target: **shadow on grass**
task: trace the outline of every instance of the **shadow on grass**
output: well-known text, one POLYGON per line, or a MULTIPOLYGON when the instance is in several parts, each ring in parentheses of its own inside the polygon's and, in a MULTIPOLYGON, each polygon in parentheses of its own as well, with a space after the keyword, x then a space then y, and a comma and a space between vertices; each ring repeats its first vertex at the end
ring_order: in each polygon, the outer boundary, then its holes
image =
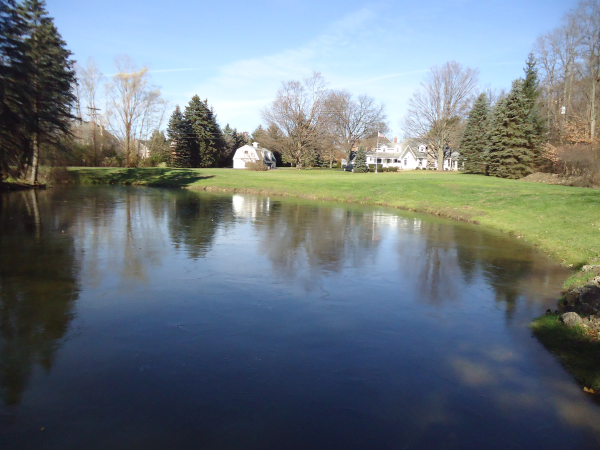
POLYGON ((183 187, 203 179, 213 178, 215 175, 204 175, 197 170, 187 169, 159 168, 126 168, 122 169, 80 169, 71 171, 71 178, 70 182, 78 184, 111 184, 134 185, 141 185, 159 187, 183 187))

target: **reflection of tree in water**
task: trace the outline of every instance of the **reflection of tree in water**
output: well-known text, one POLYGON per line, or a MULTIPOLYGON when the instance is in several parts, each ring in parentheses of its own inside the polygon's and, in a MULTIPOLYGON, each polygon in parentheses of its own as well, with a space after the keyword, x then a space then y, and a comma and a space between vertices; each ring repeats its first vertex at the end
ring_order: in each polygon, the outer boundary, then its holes
POLYGON ((203 195, 184 190, 175 192, 171 199, 171 211, 169 219, 169 228, 174 245, 184 247, 190 257, 195 258, 204 257, 210 249, 218 227, 233 220, 231 198, 203 195))
POLYGON ((465 282, 470 284, 479 267, 488 284, 494 290, 496 301, 505 304, 506 317, 510 320, 513 316, 517 303, 518 298, 522 295, 522 281, 526 280, 535 283, 543 280, 532 277, 533 264, 536 259, 533 249, 509 237, 472 228, 465 227, 454 234, 456 235, 458 263, 461 268, 465 282))
POLYGON ((61 230, 67 230, 71 221, 68 208, 51 204, 52 193, 30 191, 0 196, 0 388, 3 401, 8 404, 17 404, 20 400, 35 364, 39 364, 49 372, 54 357, 74 315, 74 303, 78 295, 77 275, 78 263, 72 237, 61 230))
POLYGON ((245 208, 237 207, 236 214, 247 213, 247 217, 254 216, 249 212, 254 209, 246 206, 256 204, 263 213, 261 217, 254 222, 261 238, 260 243, 263 252, 267 254, 273 265, 273 269, 288 276, 293 276, 305 264, 315 277, 322 271, 338 272, 346 265, 360 267, 374 257, 374 253, 378 246, 379 240, 372 214, 335 208, 306 205, 240 196, 243 200, 245 208), (259 203, 269 201, 268 206, 259 203))
POLYGON ((442 225, 438 223, 423 221, 420 228, 421 233, 425 236, 425 246, 422 256, 411 258, 405 263, 416 266, 419 272, 417 277, 422 293, 422 301, 433 304, 440 304, 446 301, 452 301, 457 299, 460 292, 460 287, 456 277, 460 274, 456 262, 456 253, 454 239, 454 227, 442 225))

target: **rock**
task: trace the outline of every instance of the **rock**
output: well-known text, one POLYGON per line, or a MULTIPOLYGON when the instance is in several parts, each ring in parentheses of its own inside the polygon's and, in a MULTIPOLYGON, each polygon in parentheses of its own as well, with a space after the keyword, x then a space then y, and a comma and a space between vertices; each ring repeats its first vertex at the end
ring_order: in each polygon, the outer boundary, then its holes
POLYGON ((576 302, 579 296, 579 292, 576 290, 569 290, 565 295, 565 299, 566 303, 570 305, 574 305, 576 302))
POLYGON ((577 313, 573 312, 567 312, 569 313, 562 314, 561 319, 564 324, 568 327, 572 327, 577 325, 581 325, 583 323, 581 318, 577 313))
POLYGON ((585 284, 585 287, 596 287, 600 288, 600 276, 596 276, 590 280, 585 284))
POLYGON ((589 286, 587 285, 579 291, 581 292, 579 295, 578 300, 583 303, 591 304, 596 302, 600 297, 600 287, 593 285, 589 286))
POLYGON ((600 275, 600 265, 584 265, 581 270, 583 272, 593 272, 597 275, 600 275))

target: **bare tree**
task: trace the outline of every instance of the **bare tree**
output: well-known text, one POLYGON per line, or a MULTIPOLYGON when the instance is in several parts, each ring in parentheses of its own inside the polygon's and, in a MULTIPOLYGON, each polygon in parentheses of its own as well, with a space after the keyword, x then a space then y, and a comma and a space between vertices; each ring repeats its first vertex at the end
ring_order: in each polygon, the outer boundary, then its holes
POLYGON ((444 148, 458 141, 463 118, 467 116, 477 91, 478 70, 469 68, 463 68, 456 60, 444 64, 440 67, 434 66, 429 73, 425 81, 421 83, 421 89, 417 90, 409 101, 407 113, 403 121, 404 132, 407 136, 420 139, 427 144, 428 148, 437 159, 438 165, 438 170, 443 170, 444 148))
POLYGON ((79 81, 81 85, 81 93, 86 103, 86 113, 92 125, 92 137, 94 157, 94 166, 98 165, 97 156, 98 158, 97 140, 98 114, 97 101, 98 91, 103 75, 98 69, 93 58, 89 58, 86 65, 86 68, 79 68, 78 75, 79 81))
POLYGON ((283 82, 281 87, 277 92, 276 97, 270 106, 261 112, 262 117, 269 127, 276 126, 281 132, 281 137, 278 144, 279 148, 274 148, 282 154, 284 161, 294 164, 300 169, 309 157, 320 145, 325 133, 325 123, 327 118, 325 104, 329 92, 325 89, 326 84, 320 73, 315 72, 312 76, 301 81, 291 81, 283 82))
POLYGON ((133 164, 133 152, 135 140, 145 135, 143 130, 147 130, 150 119, 159 110, 164 117, 164 108, 155 108, 160 102, 160 91, 155 87, 149 84, 149 76, 147 67, 138 69, 134 61, 126 54, 115 59, 118 72, 113 77, 112 81, 106 85, 107 102, 109 122, 113 130, 124 142, 127 166, 133 164))
POLYGON ((327 116, 331 131, 336 143, 341 147, 349 159, 352 148, 356 147, 360 141, 378 132, 384 133, 388 130, 388 126, 386 122, 385 104, 376 104, 375 99, 366 95, 361 95, 354 99, 352 94, 346 90, 340 90, 331 92, 326 101, 327 116))

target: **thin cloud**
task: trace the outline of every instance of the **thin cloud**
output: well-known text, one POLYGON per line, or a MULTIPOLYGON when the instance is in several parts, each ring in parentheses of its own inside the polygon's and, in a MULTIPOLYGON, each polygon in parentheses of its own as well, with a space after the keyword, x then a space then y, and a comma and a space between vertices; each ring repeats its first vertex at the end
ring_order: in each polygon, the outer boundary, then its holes
POLYGON ((333 87, 337 88, 357 85, 370 83, 376 81, 397 77, 414 74, 425 73, 429 71, 429 69, 422 69, 418 70, 398 73, 380 76, 364 80, 355 81, 355 82, 346 83, 339 85, 333 87))

